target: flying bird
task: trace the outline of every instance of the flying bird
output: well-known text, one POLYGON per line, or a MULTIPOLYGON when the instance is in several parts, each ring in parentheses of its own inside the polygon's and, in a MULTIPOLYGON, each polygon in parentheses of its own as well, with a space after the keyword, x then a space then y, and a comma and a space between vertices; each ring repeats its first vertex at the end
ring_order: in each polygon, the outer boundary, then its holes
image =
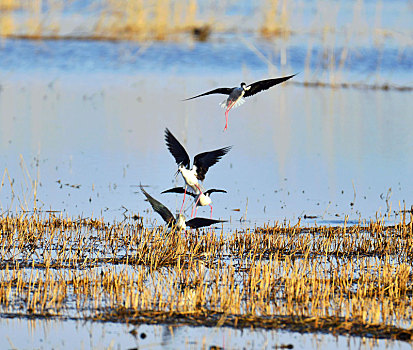
POLYGON ((214 94, 220 94, 229 95, 227 99, 220 103, 221 107, 225 109, 226 124, 224 130, 225 131, 228 125, 228 114, 231 109, 237 107, 245 102, 244 97, 252 96, 260 92, 268 89, 276 85, 286 81, 295 76, 296 74, 293 75, 277 78, 258 81, 248 85, 246 83, 242 82, 239 87, 227 88, 217 88, 213 90, 188 98, 183 101, 185 101, 197 98, 203 96, 214 94))
POLYGON ((176 226, 180 230, 184 230, 188 227, 197 229, 203 227, 212 225, 218 223, 226 222, 227 221, 205 218, 194 218, 186 221, 185 216, 179 213, 175 218, 168 208, 148 194, 140 184, 141 190, 151 205, 154 210, 160 215, 167 224, 171 226, 176 226))
POLYGON ((197 195, 203 192, 201 185, 198 181, 203 181, 209 168, 218 162, 225 154, 229 152, 232 147, 230 146, 211 151, 205 152, 198 154, 194 157, 192 169, 190 167, 190 159, 185 149, 168 129, 166 127, 165 134, 165 138, 166 144, 170 152, 173 156, 178 166, 178 169, 176 175, 180 172, 184 179, 186 184, 184 192, 184 197, 180 212, 181 213, 184 205, 187 186, 191 187, 197 195))
MULTIPOLYGON (((212 201, 210 197, 211 194, 215 192, 227 193, 227 191, 219 189, 209 189, 209 190, 197 194, 192 192, 186 192, 195 199, 195 205, 193 209, 192 210, 191 217, 193 216, 193 212, 195 207, 195 215, 196 217, 197 210, 197 206, 207 206, 209 205, 211 209, 211 219, 212 217, 212 201)), ((181 187, 175 187, 161 192, 162 194, 167 193, 185 193, 185 188, 181 187)))

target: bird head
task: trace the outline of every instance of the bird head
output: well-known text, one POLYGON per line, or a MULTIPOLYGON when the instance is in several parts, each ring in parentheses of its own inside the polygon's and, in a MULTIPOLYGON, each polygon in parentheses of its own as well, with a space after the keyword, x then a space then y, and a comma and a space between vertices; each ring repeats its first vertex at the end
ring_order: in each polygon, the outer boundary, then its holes
POLYGON ((243 88, 245 91, 246 84, 247 83, 243 82, 240 84, 241 88, 243 88))
POLYGON ((178 176, 179 172, 183 172, 181 171, 186 167, 182 164, 181 163, 178 167, 178 169, 176 173, 175 172, 175 177, 178 176))

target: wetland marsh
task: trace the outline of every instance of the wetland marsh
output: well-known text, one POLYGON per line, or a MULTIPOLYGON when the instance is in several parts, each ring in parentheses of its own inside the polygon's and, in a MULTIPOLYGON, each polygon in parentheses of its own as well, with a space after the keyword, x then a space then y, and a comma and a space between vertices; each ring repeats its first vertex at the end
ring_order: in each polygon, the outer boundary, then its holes
MULTIPOLYGON (((102 9, 87 1, 75 1, 60 8, 56 0, 33 9, 18 1, 1 2, 0 105, 0 347, 21 348, 276 348, 411 348, 413 300, 412 241, 413 169, 412 60, 412 8, 408 1, 359 1, 352 3, 283 1, 224 3, 167 1, 162 4, 174 14, 187 14, 181 23, 152 3, 139 1, 134 9, 110 2, 102 9), (204 186, 228 191, 213 197, 214 218, 229 221, 206 230, 182 232, 167 229, 139 190, 139 183, 174 213, 180 209, 182 196, 159 194, 165 189, 183 184, 181 177, 173 178, 177 167, 162 138, 168 127, 192 154, 231 145, 231 152, 209 171, 204 186), (255 96, 229 114, 228 131, 222 132, 226 120, 218 96, 183 102, 185 98, 221 86, 232 86, 299 72, 291 81, 255 96), (211 31, 202 42, 195 32, 207 24, 211 31), (247 12, 252 16, 239 25, 247 12)), ((198 216, 209 216, 209 208, 198 208, 198 216)))

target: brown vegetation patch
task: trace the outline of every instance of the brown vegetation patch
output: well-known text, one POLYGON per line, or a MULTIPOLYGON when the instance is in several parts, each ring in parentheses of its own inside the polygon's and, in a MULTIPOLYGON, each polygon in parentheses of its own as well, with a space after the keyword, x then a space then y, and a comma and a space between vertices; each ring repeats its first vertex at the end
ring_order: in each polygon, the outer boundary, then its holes
POLYGON ((219 232, 212 230, 179 232, 160 227, 148 229, 139 222, 130 221, 107 223, 102 219, 70 218, 54 213, 36 213, 0 217, 0 316, 59 317, 127 322, 179 322, 217 326, 282 328, 304 332, 318 331, 400 339, 410 339, 413 310, 413 273, 411 265, 413 253, 412 233, 412 214, 400 212, 400 224, 388 226, 383 219, 354 225, 302 227, 300 222, 294 225, 278 224, 245 231, 219 232))

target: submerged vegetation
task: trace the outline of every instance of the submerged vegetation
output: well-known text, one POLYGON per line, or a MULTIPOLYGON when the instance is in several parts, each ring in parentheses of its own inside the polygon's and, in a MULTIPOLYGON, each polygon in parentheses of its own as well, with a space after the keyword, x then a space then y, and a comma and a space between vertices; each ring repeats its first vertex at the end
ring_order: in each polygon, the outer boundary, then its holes
POLYGON ((411 323, 413 312, 412 282, 413 226, 411 214, 401 213, 401 222, 390 227, 381 219, 352 226, 332 227, 302 227, 299 222, 294 226, 277 224, 243 232, 207 231, 180 233, 162 228, 145 228, 140 221, 106 223, 103 219, 74 219, 53 213, 38 213, 0 216, 0 301, 1 315, 9 317, 51 317, 116 321, 133 323, 162 322, 175 322, 218 326, 282 328, 305 332, 315 330, 408 340, 412 337, 411 323))

